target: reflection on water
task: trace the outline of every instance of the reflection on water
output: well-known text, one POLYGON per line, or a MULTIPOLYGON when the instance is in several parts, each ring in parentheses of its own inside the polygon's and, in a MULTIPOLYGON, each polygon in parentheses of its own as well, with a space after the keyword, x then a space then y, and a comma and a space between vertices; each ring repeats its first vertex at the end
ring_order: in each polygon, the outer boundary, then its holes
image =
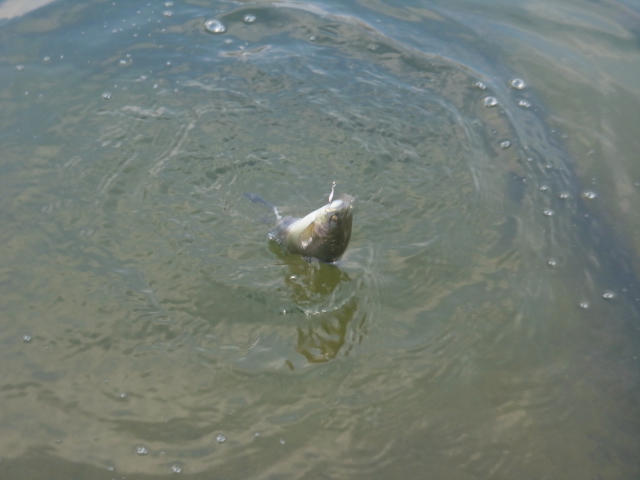
MULTIPOLYGON (((311 363, 315 363, 324 362, 334 358, 345 344, 348 323, 354 320, 358 311, 358 306, 356 300, 352 300, 351 302, 338 308, 329 315, 323 314, 321 319, 316 319, 307 326, 298 328, 298 340, 296 349, 300 353, 311 363)), ((358 326, 361 328, 365 318, 363 318, 358 326)), ((345 349, 344 354, 348 354, 349 349, 345 349)))
MULTIPOLYGON (((348 273, 338 265, 325 263, 314 259, 305 259, 299 256, 286 253, 274 242, 270 242, 270 251, 278 256, 286 267, 282 272, 284 289, 295 306, 288 310, 283 310, 284 315, 302 311, 307 318, 302 325, 297 327, 297 335, 296 351, 302 355, 311 363, 322 363, 335 358, 340 352, 346 356, 353 347, 355 342, 360 342, 365 331, 366 314, 359 305, 359 288, 348 283, 353 281, 348 273), (352 336, 351 342, 344 348, 348 333, 352 336), (351 333, 348 327, 350 323, 354 323, 351 333)), ((369 284, 366 289, 375 292, 375 285, 369 284)), ((287 365, 293 370, 293 363, 287 360, 287 365)))
POLYGON ((640 95, 630 87, 618 113, 604 101, 610 91, 620 92, 614 77, 582 77, 579 96, 567 86, 573 74, 564 64, 579 58, 596 69, 577 47, 589 39, 602 49, 637 57, 637 46, 621 24, 572 15, 572 30, 549 28, 548 12, 563 8, 541 2, 524 6, 496 1, 480 10, 465 2, 254 4, 215 2, 59 2, 5 23, 0 86, 2 263, 0 267, 0 342, 3 346, 1 472, 2 478, 161 477, 174 473, 215 478, 374 478, 432 476, 446 478, 631 478, 638 470, 638 297, 631 223, 620 229, 626 210, 640 202, 638 190, 614 191, 607 168, 622 172, 636 169, 634 139, 611 125, 638 124, 624 112, 640 103, 640 95), (331 180, 358 197, 351 243, 339 265, 308 262, 266 241, 268 230, 242 192, 257 191, 277 203, 283 216, 307 213, 324 200, 331 180), (571 119, 575 107, 585 112, 584 124, 571 119))
POLYGON ((49 4, 55 0, 5 0, 0 7, 0 19, 11 19, 15 17, 23 15, 49 4))
MULTIPOLYGON (((347 326, 351 321, 355 321, 359 313, 357 296, 345 299, 341 299, 342 305, 336 303, 336 297, 327 302, 327 298, 334 293, 339 284, 351 281, 348 274, 342 271, 336 266, 317 262, 307 263, 303 260, 297 259, 289 259, 285 283, 291 293, 293 301, 299 305, 315 309, 304 311, 311 319, 305 327, 298 327, 298 336, 296 350, 312 363, 324 362, 336 357, 344 345, 348 330, 347 326)), ((359 321, 358 330, 362 329, 364 318, 359 321)), ((348 354, 348 349, 342 353, 348 354)))
MULTIPOLYGON (((280 254, 288 269, 283 272, 283 280, 292 299, 298 305, 311 307, 318 304, 324 299, 333 293, 341 283, 351 281, 349 275, 338 266, 313 260, 309 261, 298 256, 287 254, 280 254)), ((276 244, 272 243, 272 250, 279 249, 276 244)))

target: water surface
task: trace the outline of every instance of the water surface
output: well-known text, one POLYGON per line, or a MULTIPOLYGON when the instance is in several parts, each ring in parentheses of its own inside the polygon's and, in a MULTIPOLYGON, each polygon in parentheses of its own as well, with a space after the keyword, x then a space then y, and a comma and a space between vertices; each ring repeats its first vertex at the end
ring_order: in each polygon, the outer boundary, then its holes
POLYGON ((0 471, 8 478, 159 478, 177 473, 197 478, 571 478, 633 478, 639 471, 639 296, 636 278, 640 171, 636 161, 640 62, 636 9, 620 2, 491 2, 338 2, 60 1, 3 22, 0 92, 2 258, 0 339, 3 355, 0 471), (245 200, 244 192, 254 192, 277 204, 282 214, 301 216, 325 204, 334 179, 338 190, 356 196, 352 243, 338 266, 315 263, 281 252, 267 241, 269 212, 245 200))

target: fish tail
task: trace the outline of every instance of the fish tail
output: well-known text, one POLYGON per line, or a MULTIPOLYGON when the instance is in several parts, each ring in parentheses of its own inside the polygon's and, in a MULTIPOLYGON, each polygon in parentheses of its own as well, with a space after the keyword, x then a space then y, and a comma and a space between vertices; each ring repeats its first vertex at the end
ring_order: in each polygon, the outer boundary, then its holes
POLYGON ((258 195, 254 193, 244 193, 245 196, 252 202, 261 204, 273 210, 278 220, 282 218, 279 213, 276 206, 273 204, 267 201, 258 195))

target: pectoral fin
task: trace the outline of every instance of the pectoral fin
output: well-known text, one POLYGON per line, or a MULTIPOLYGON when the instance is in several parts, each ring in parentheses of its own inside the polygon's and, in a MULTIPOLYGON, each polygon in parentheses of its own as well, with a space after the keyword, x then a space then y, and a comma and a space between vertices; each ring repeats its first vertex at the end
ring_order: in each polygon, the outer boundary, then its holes
POLYGON ((304 253, 304 250, 310 245, 313 240, 313 238, 315 227, 315 223, 311 222, 300 234, 297 242, 301 249, 301 253, 304 253))

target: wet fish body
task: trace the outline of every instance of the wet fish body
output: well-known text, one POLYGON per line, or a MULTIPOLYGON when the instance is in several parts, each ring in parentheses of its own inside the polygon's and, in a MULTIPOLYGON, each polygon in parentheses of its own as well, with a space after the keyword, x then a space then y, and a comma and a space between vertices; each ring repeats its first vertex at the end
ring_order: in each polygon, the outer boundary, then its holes
POLYGON ((277 243, 285 250, 289 252, 311 258, 316 258, 324 262, 333 263, 340 259, 346 250, 351 239, 353 213, 352 206, 354 199, 351 195, 343 194, 334 199, 330 195, 330 202, 326 205, 315 210, 302 218, 287 216, 280 218, 275 207, 255 194, 247 194, 250 200, 264 205, 274 209, 278 218, 276 225, 269 233, 269 238, 277 243))
POLYGON ((287 217, 281 218, 268 236, 289 252, 300 254, 306 257, 312 257, 330 263, 337 261, 344 253, 350 241, 352 228, 352 203, 354 198, 347 194, 342 194, 330 203, 310 213, 303 218, 287 217))

